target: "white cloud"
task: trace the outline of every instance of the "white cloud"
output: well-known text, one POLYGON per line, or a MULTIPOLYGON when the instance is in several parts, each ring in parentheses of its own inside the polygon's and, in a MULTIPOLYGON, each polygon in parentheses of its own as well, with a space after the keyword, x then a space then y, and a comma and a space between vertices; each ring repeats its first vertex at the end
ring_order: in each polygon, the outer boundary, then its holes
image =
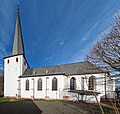
POLYGON ((64 41, 62 41, 61 40, 60 45, 64 45, 64 41))
POLYGON ((43 60, 49 62, 51 60, 56 56, 54 55, 47 57, 43 60))

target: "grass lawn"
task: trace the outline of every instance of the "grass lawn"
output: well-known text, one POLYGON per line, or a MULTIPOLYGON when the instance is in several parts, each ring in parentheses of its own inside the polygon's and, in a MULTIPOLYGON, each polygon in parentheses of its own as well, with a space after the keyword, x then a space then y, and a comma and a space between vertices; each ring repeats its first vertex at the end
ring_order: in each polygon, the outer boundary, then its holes
POLYGON ((10 100, 10 98, 0 98, 0 103, 7 102, 11 101, 10 100))
POLYGON ((103 107, 103 109, 105 113, 106 114, 112 114, 113 113, 114 114, 114 109, 107 107, 103 107))
POLYGON ((10 102, 17 101, 27 100, 28 99, 19 98, 21 99, 9 98, 2 98, 4 97, 0 98, 0 103, 6 102, 10 102))

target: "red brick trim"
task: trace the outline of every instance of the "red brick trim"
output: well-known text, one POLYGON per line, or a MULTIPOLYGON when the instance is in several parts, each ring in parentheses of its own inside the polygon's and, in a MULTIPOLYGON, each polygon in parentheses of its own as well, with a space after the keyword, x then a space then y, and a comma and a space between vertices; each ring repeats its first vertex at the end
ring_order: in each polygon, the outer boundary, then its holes
POLYGON ((69 96, 63 96, 63 100, 69 100, 69 96))
POLYGON ((114 101, 116 99, 114 98, 106 98, 108 99, 104 98, 101 98, 100 100, 101 102, 110 101, 114 101))
POLYGON ((49 96, 45 96, 45 99, 48 100, 49 100, 49 96))
POLYGON ((16 97, 14 96, 4 96, 4 98, 17 98, 17 95, 16 97))
POLYGON ((18 100, 20 97, 21 99, 21 95, 17 95, 18 100))
POLYGON ((34 100, 35 99, 34 96, 31 96, 31 99, 34 100))

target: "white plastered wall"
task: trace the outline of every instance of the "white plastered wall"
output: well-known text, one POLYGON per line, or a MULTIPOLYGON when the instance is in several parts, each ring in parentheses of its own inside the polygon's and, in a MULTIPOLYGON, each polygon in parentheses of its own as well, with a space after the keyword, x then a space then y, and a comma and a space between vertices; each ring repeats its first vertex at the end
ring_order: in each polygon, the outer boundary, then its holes
POLYGON ((32 77, 20 78, 21 82, 21 88, 22 86, 21 93, 21 97, 26 98, 32 98, 33 94, 34 96, 34 98, 39 99, 45 99, 47 95, 50 99, 62 99, 62 93, 64 86, 64 77, 61 75, 55 75, 53 76, 46 76, 32 77), (58 81, 57 84, 58 82, 57 90, 55 91, 52 90, 52 80, 55 76, 56 77, 58 81), (42 80, 42 90, 38 90, 38 84, 37 86, 38 82, 38 79, 41 78, 42 80), (28 91, 25 90, 25 83, 28 78, 30 86, 28 91), (48 79, 48 83, 47 84, 48 84, 46 88, 46 79, 47 81, 48 79), (34 84, 33 86, 33 82, 34 80, 34 84))
MULTIPOLYGON (((70 89, 70 79, 73 77, 77 78, 76 79, 76 89, 79 90, 83 89, 83 83, 81 79, 84 78, 84 90, 88 90, 88 80, 90 76, 95 76, 96 78, 96 89, 95 91, 100 93, 97 97, 99 102, 100 100, 100 98, 104 96, 105 96, 105 74, 103 73, 99 74, 95 74, 81 75, 76 75, 68 76, 60 75, 46 76, 32 77, 20 78, 21 82, 21 88, 22 86, 21 93, 21 97, 26 98, 31 98, 34 94, 34 98, 39 99, 45 99, 46 95, 47 96, 51 99, 63 99, 64 96, 69 96, 69 100, 78 100, 78 94, 68 92, 70 89), (56 77, 58 81, 58 87, 57 91, 52 91, 52 80, 55 76, 56 77), (38 91, 37 88, 37 82, 40 77, 42 80, 42 91, 38 91), (25 81, 28 79, 30 83, 30 90, 28 91, 25 90, 25 81), (46 89, 46 78, 48 79, 49 83, 48 82, 48 86, 46 89), (34 90, 33 87, 33 79, 34 81, 34 90)), ((96 101, 95 96, 91 95, 92 96, 85 95, 83 96, 79 95, 79 100, 94 101, 96 101)))
POLYGON ((4 59, 4 96, 7 97, 16 97, 18 93, 18 77, 23 74, 23 73, 28 66, 27 63, 25 67, 24 62, 25 61, 23 55, 15 55, 17 56, 12 56, 4 59), (16 58, 18 58, 18 62, 16 62, 16 58), (8 62, 9 59, 9 64, 8 62))
MULTIPOLYGON (((95 76, 96 80, 96 87, 95 91, 99 93, 100 93, 97 97, 98 101, 100 101, 100 98, 104 96, 105 96, 105 78, 106 74, 105 73, 102 73, 98 74, 94 74, 80 75, 76 75, 68 76, 68 83, 70 86, 70 79, 73 77, 77 78, 76 79, 76 90, 82 90, 80 89, 84 88, 84 90, 88 90, 89 77, 94 76, 95 76), (83 86, 83 82, 82 78, 84 78, 84 87, 81 86, 83 86)), ((79 100, 93 101, 97 101, 96 100, 95 96, 91 95, 90 97, 90 95, 86 95, 82 96, 80 94, 79 99, 79 100)), ((77 100, 78 98, 78 94, 72 93, 68 93, 68 94, 70 97, 70 99, 75 100, 77 100)), ((112 84, 113 88, 115 87, 114 83, 113 86, 112 84)), ((111 91, 113 91, 112 89, 111 91)))

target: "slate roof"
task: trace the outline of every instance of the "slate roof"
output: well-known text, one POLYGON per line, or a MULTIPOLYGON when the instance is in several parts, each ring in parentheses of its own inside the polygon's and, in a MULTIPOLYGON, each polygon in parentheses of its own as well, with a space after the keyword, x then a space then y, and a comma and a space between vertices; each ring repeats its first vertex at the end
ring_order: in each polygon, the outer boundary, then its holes
POLYGON ((17 11, 16 25, 15 27, 14 40, 13 44, 12 55, 23 54, 24 54, 24 48, 22 36, 21 25, 20 21, 19 8, 17 11))
POLYGON ((87 74, 94 74, 103 73, 106 71, 101 70, 97 67, 91 63, 87 61, 83 61, 85 62, 80 62, 68 64, 60 65, 52 66, 37 68, 32 68, 30 69, 28 68, 21 77, 28 76, 38 76, 53 75, 57 75, 61 74, 68 75, 75 75, 80 74, 78 75, 87 74))

